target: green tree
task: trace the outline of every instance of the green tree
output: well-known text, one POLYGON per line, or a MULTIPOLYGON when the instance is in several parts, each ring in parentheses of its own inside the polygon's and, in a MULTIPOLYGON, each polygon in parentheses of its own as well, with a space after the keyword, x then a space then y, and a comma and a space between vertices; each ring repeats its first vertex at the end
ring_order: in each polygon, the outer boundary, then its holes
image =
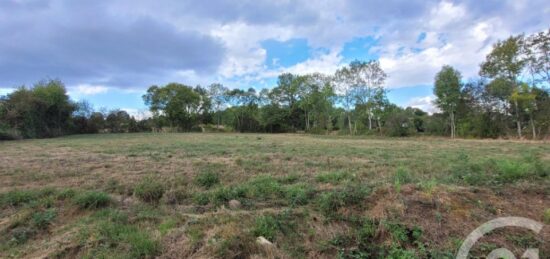
POLYGON ((506 93, 505 99, 510 103, 514 105, 515 117, 517 133, 519 138, 522 138, 522 130, 520 114, 520 107, 517 99, 512 99, 511 96, 514 91, 518 91, 519 84, 518 79, 524 68, 527 61, 521 56, 522 52, 523 36, 513 36, 503 41, 499 41, 493 45, 493 50, 486 56, 486 60, 481 65, 480 75, 483 76, 499 80, 498 85, 501 90, 500 93, 506 93))
POLYGON ((456 112, 461 96, 461 73, 450 66, 446 65, 436 74, 434 88, 434 94, 437 98, 435 102, 438 107, 444 112, 449 114, 450 122, 451 134, 451 138, 455 138, 456 127, 455 120, 456 112))
POLYGON ((216 114, 216 128, 219 128, 221 121, 221 112, 222 110, 225 106, 227 102, 228 97, 227 96, 229 89, 221 84, 217 83, 216 83, 209 85, 208 92, 209 96, 212 102, 212 107, 214 111, 216 114))
POLYGON ((210 103, 205 93, 203 93, 201 89, 194 89, 185 85, 177 83, 171 83, 163 87, 151 86, 143 97, 145 104, 148 105, 150 110, 156 118, 165 116, 171 127, 187 131, 191 129, 199 123, 199 114, 203 112, 210 103))

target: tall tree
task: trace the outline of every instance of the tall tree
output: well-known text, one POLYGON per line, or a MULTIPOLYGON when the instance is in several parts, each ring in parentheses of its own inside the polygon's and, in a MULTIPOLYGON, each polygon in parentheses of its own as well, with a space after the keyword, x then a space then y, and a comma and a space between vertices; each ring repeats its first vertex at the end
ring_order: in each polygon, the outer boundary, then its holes
POLYGON ((219 83, 215 83, 210 85, 208 89, 210 98, 212 101, 213 108, 217 118, 216 121, 216 127, 219 128, 221 121, 221 112, 227 102, 227 96, 228 88, 219 83))
POLYGON ((493 50, 486 56, 486 60, 481 65, 480 75, 483 76, 495 79, 504 80, 508 82, 508 84, 499 84, 502 86, 508 86, 509 89, 504 90, 509 93, 507 100, 514 105, 515 117, 517 132, 519 138, 522 138, 522 130, 520 114, 520 109, 518 101, 511 98, 511 94, 519 87, 518 79, 524 68, 527 61, 521 57, 522 52, 523 36, 513 36, 503 41, 499 41, 493 45, 493 50))
POLYGON ((189 130, 198 123, 198 118, 199 112, 206 109, 202 106, 209 104, 209 101, 204 100, 205 97, 191 87, 181 84, 175 83, 171 83, 163 87, 151 86, 143 97, 145 104, 149 106, 150 110, 155 117, 165 116, 169 122, 171 127, 175 127, 184 130, 189 130))
POLYGON ((450 66, 446 65, 436 74, 434 88, 434 94, 437 98, 435 102, 438 107, 443 111, 449 114, 450 122, 451 134, 451 138, 455 138, 456 130, 455 118, 458 105, 460 101, 461 93, 461 76, 460 72, 450 66))

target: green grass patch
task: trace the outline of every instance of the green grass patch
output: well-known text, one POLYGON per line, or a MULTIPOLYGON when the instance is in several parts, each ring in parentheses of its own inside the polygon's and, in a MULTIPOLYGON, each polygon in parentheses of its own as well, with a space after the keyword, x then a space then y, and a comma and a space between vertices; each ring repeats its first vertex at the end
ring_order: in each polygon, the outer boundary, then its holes
POLYGON ((165 191, 165 186, 161 183, 151 177, 145 177, 134 189, 134 195, 144 202, 153 203, 157 204, 162 197, 165 191))
POLYGON ((111 202, 111 198, 107 193, 96 191, 88 191, 74 197, 74 203, 81 209, 93 209, 102 208, 108 206, 111 202))
POLYGON ((220 183, 219 174, 214 172, 202 172, 195 176, 194 181, 196 184, 207 189, 212 187, 220 183))

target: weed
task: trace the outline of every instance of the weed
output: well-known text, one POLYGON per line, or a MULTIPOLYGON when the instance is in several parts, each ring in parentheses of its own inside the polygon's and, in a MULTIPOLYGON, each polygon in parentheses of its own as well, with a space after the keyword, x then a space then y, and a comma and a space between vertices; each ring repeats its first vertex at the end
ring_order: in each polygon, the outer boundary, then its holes
POLYGON ((327 192, 321 194, 317 200, 317 206, 324 215, 330 217, 336 215, 338 210, 343 207, 356 205, 361 203, 366 197, 369 193, 369 190, 363 186, 355 184, 357 185, 349 185, 344 188, 339 190, 335 190, 327 192))
POLYGON ((240 188, 246 193, 246 197, 253 199, 267 200, 267 199, 280 197, 283 192, 283 189, 281 185, 276 179, 271 176, 259 176, 246 183, 245 185, 240 188))
POLYGON ((50 225, 57 215, 57 211, 54 209, 48 209, 48 210, 36 212, 32 214, 32 223, 36 228, 41 229, 45 229, 50 225))
POLYGON ((134 189, 134 195, 140 199, 145 202, 154 203, 156 204, 162 197, 165 191, 165 186, 161 183, 152 178, 148 177, 140 182, 134 189))
POLYGON ((220 180, 219 179, 219 175, 218 173, 210 172, 205 172, 198 174, 194 179, 195 183, 200 186, 206 188, 210 188, 214 186, 215 185, 219 184, 220 180))
POLYGON ((109 205, 111 201, 111 197, 107 194, 103 192, 93 191, 88 191, 76 196, 75 195, 74 201, 77 206, 82 209, 95 209, 105 207, 109 205))
POLYGON ((317 181, 323 183, 329 183, 336 184, 341 182, 345 180, 349 180, 353 178, 352 177, 348 172, 330 172, 326 173, 322 173, 317 175, 316 178, 317 181))
POLYGON ((399 166, 396 171, 394 175, 394 188, 399 192, 401 187, 403 184, 407 184, 413 182, 413 180, 409 172, 405 167, 399 166))
POLYGON ((0 196, 0 203, 2 207, 7 206, 20 206, 24 204, 29 203, 34 200, 38 198, 38 194, 36 191, 24 190, 15 190, 17 191, 12 191, 5 193, 0 196))
POLYGON ((546 224, 550 224, 550 208, 549 208, 545 210, 544 214, 543 219, 546 224))
POLYGON ((312 197, 314 192, 312 188, 308 185, 304 183, 300 184, 296 184, 291 186, 286 187, 285 192, 285 196, 288 201, 291 205, 306 205, 312 197))
POLYGON ((432 178, 433 179, 431 179, 427 181, 422 181, 417 184, 417 185, 420 189, 426 193, 431 195, 437 185, 437 180, 436 180, 432 178))
POLYGON ((513 182, 520 179, 524 178, 530 175, 533 169, 531 164, 526 163, 521 161, 500 160, 497 164, 498 179, 503 182, 513 182))
POLYGON ((194 195, 193 198, 194 203, 198 205, 203 206, 208 204, 210 200, 208 193, 199 192, 194 195))
POLYGON ((256 236, 262 236, 267 239, 271 241, 274 241, 276 235, 280 228, 279 223, 276 218, 270 215, 265 215, 257 218, 255 222, 255 225, 253 230, 253 234, 256 236))
POLYGON ((159 228, 159 231, 163 236, 167 234, 169 231, 177 226, 177 221, 171 217, 160 224, 158 228, 159 228))
POLYGON ((57 195, 57 199, 60 200, 70 199, 72 198, 76 195, 76 191, 73 189, 68 188, 60 191, 57 195))
POLYGON ((388 256, 387 254, 386 258, 391 259, 415 259, 417 258, 416 254, 414 250, 410 250, 404 249, 400 247, 393 246, 389 251, 388 256))
POLYGON ((36 234, 36 230, 33 229, 28 227, 16 227, 10 231, 11 237, 10 243, 12 243, 18 245, 26 243, 26 242, 36 234))

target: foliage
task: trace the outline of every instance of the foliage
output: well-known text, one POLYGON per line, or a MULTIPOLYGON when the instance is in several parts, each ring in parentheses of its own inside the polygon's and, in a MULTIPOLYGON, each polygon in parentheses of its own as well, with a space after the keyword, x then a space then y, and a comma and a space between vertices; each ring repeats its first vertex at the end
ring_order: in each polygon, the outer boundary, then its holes
POLYGON ((195 178, 195 182, 199 185, 206 188, 210 188, 219 183, 220 182, 218 173, 207 171, 208 172, 203 172, 198 174, 195 178))
POLYGON ((164 185, 160 182, 151 177, 146 177, 139 183, 138 183, 134 189, 134 195, 143 201, 151 203, 158 203, 162 197, 166 189, 164 185))
POLYGON ((83 193, 76 196, 75 195, 74 201, 77 206, 82 209, 95 209, 104 207, 108 206, 111 202, 111 197, 107 194, 103 192, 93 191, 89 191, 83 193))

